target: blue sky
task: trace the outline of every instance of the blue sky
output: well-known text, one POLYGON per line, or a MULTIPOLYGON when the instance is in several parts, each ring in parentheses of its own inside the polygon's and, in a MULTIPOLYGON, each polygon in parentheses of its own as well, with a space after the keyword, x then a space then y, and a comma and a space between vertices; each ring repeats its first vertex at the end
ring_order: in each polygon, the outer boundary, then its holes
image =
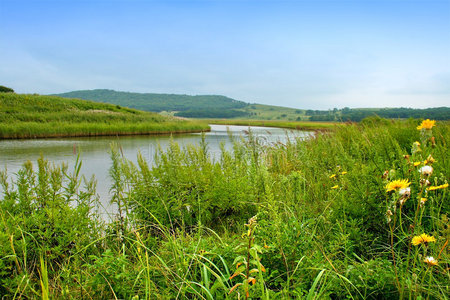
POLYGON ((348 107, 427 107, 450 106, 450 1, 424 1, 402 0, 380 1, 365 0, 343 1, 336 0, 270 1, 258 0, 212 1, 142 1, 132 0, 76 1, 64 0, 44 1, 0 0, 0 84, 14 88, 18 93, 56 93, 82 89, 108 88, 122 91, 191 94, 222 94, 242 101, 310 109, 324 109, 348 107))

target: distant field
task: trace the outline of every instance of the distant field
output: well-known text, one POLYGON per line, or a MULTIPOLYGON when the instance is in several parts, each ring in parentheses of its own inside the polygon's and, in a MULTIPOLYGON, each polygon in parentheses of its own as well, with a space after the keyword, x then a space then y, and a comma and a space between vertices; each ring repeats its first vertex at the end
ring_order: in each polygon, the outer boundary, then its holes
POLYGON ((79 136, 125 135, 144 134, 157 134, 206 131, 210 128, 204 123, 177 119, 172 117, 166 117, 156 113, 139 111, 134 109, 125 108, 118 105, 106 104, 76 99, 69 99, 52 96, 25 95, 10 93, 0 93, 0 138, 4 139, 79 136))
POLYGON ((258 120, 274 120, 297 121, 303 121, 308 120, 308 116, 305 115, 305 110, 285 107, 268 105, 256 104, 250 104, 244 108, 236 109, 247 113, 249 115, 245 118, 251 119, 258 120))

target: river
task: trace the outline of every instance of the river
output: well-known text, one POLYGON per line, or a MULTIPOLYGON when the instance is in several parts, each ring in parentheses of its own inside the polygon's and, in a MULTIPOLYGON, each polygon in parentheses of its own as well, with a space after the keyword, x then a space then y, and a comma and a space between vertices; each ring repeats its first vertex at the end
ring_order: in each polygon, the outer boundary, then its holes
MULTIPOLYGON (((79 151, 81 151, 82 166, 80 171, 86 178, 90 178, 94 175, 97 181, 97 192, 101 203, 100 214, 109 214, 116 209, 109 202, 110 197, 109 192, 111 181, 108 173, 111 163, 109 152, 111 143, 115 142, 120 146, 125 157, 135 163, 138 152, 151 164, 159 144, 163 150, 167 148, 171 139, 181 145, 198 144, 201 139, 201 133, 168 136, 131 136, 109 137, 79 138, 38 139, 22 140, 0 140, 0 169, 7 168, 10 180, 14 179, 16 173, 26 161, 31 160, 36 167, 36 162, 42 153, 46 159, 52 163, 59 164, 66 161, 71 171, 79 151)), ((249 128, 248 126, 211 125, 211 131, 207 133, 205 138, 210 152, 214 158, 220 153, 220 145, 223 141, 226 147, 231 147, 228 135, 227 129, 232 132, 234 136, 245 136, 249 128)), ((301 131, 290 131, 278 128, 258 127, 250 127, 251 131, 266 143, 284 142, 295 137, 307 137, 312 133, 301 131)))

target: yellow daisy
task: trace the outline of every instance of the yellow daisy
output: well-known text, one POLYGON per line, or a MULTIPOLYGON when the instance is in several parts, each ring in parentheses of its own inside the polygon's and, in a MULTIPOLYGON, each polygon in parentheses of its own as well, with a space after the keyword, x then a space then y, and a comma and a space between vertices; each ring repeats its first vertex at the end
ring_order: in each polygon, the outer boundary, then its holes
POLYGON ((430 129, 435 126, 436 121, 434 120, 427 119, 423 121, 422 122, 417 128, 417 130, 426 129, 430 129))
POLYGON ((419 162, 415 162, 413 163, 414 167, 416 167, 420 165, 421 164, 420 160, 419 162))
POLYGON ((401 179, 403 180, 395 180, 391 182, 388 183, 385 188, 386 188, 386 192, 389 192, 395 190, 399 190, 407 188, 411 183, 406 179, 401 179))
POLYGON ((332 189, 336 189, 340 186, 336 185, 332 187, 330 188, 332 189))
POLYGON ((426 190, 431 191, 441 189, 447 188, 450 185, 447 183, 442 185, 436 186, 431 186, 426 190))
POLYGON ((416 246, 422 244, 423 242, 426 246, 429 242, 434 242, 437 240, 432 236, 430 236, 424 233, 419 236, 414 236, 412 239, 412 245, 416 246))
POLYGON ((336 174, 333 174, 328 177, 331 179, 336 177, 336 174))

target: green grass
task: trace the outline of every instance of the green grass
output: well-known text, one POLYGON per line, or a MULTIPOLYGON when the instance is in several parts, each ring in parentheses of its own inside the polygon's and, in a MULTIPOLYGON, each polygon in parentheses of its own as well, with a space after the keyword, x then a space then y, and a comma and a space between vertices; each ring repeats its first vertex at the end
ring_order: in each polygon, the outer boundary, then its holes
POLYGON ((5 172, 0 172, 0 294, 6 298, 117 299, 424 299, 448 299, 450 277, 448 243, 450 232, 448 186, 450 167, 448 148, 450 141, 450 123, 440 122, 430 130, 417 130, 418 121, 389 121, 374 118, 361 123, 335 127, 333 131, 316 133, 312 139, 271 145, 262 144, 250 133, 248 139, 234 139, 233 150, 222 149, 219 157, 213 158, 204 139, 198 146, 181 147, 173 142, 166 151, 159 151, 152 166, 139 155, 136 164, 121 157, 119 145, 112 145, 110 173, 112 180, 111 199, 120 209, 111 222, 105 223, 98 217, 94 209, 96 203, 95 182, 80 179, 80 161, 76 162, 73 170, 39 159, 36 170, 27 162, 12 183, 5 172), (387 183, 403 179, 410 181, 410 195, 403 196, 397 191, 386 192, 387 183), (434 237, 434 242, 412 245, 413 238, 424 233, 434 237), (432 164, 433 172, 428 176, 418 172, 426 164, 432 164), (423 261, 430 255, 439 263, 433 267, 423 261), (424 180, 441 188, 434 190, 424 180))
POLYGON ((11 93, 0 93, 0 138, 26 138, 49 137, 84 136, 117 135, 148 134, 156 134, 186 132, 196 132, 208 130, 207 124, 202 123, 176 119, 149 112, 145 112, 109 104, 105 104, 76 99, 69 99, 53 96, 23 95, 11 93))

